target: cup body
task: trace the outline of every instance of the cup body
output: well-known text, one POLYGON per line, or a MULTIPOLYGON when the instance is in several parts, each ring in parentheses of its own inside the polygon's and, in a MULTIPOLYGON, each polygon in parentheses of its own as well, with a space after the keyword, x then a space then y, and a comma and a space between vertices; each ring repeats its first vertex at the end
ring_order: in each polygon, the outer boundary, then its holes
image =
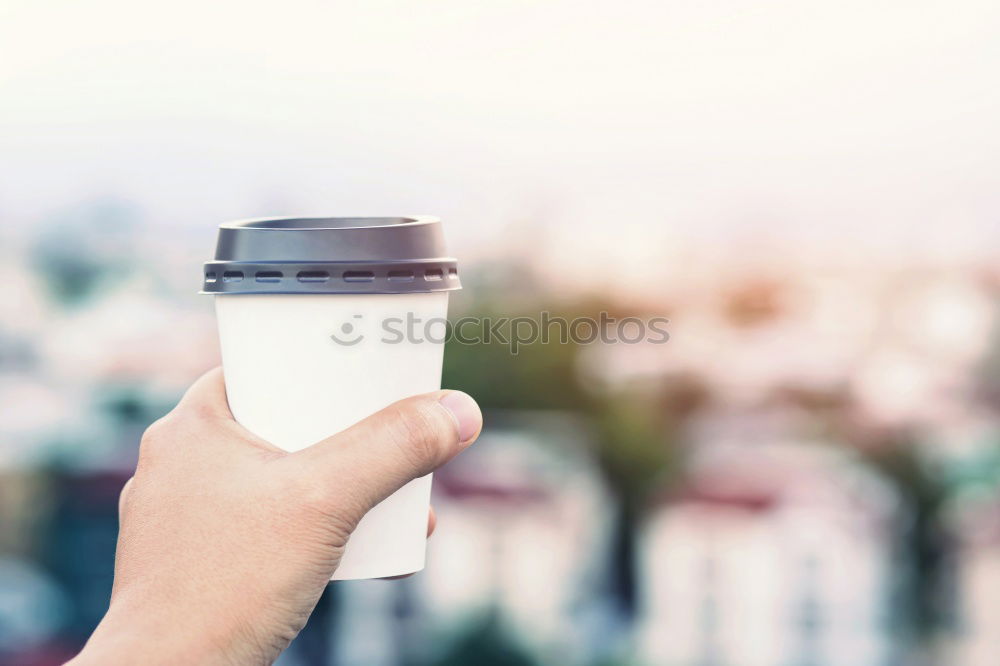
MULTIPOLYGON (((254 434, 288 451, 298 451, 344 429, 397 400, 440 388, 448 291, 416 293, 326 294, 216 294, 215 301, 228 401, 235 419, 254 434)), ((430 503, 431 474, 411 482, 376 506, 362 519, 349 540, 333 580, 388 577, 416 572, 424 567, 427 523, 430 503)))

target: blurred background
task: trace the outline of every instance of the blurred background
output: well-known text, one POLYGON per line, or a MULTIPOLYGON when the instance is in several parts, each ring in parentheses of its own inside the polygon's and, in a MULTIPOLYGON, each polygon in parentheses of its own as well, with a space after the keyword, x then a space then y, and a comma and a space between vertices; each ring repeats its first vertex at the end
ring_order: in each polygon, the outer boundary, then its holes
POLYGON ((435 478, 439 530, 430 542, 428 570, 404 582, 357 581, 329 586, 311 622, 278 663, 381 666, 512 665, 647 666, 987 665, 1000 655, 1000 269, 995 258, 1000 232, 1000 5, 989 0, 929 1, 598 2, 591 0, 373 0, 366 3, 1 0, 0 25, 0 664, 56 665, 76 653, 105 610, 111 585, 118 492, 134 467, 139 436, 218 355, 211 299, 196 294, 220 221, 256 216, 433 214, 442 217, 466 287, 452 299, 452 314, 668 316, 668 345, 530 345, 514 357, 503 344, 448 347, 444 385, 473 393, 487 411, 482 442, 435 478))

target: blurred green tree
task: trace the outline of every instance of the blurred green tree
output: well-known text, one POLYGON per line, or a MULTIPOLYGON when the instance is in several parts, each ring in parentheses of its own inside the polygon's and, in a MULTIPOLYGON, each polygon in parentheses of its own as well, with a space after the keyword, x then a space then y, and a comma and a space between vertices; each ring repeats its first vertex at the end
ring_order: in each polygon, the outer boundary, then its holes
MULTIPOLYGON (((613 388, 591 380, 580 371, 586 344, 569 340, 529 341, 519 347, 516 356, 502 339, 474 344, 449 343, 445 356, 443 384, 449 388, 463 390, 474 396, 484 409, 565 410, 578 413, 592 425, 595 460, 615 500, 615 520, 611 538, 610 581, 621 611, 630 618, 634 613, 637 599, 636 539, 652 495, 665 492, 682 469, 682 443, 687 420, 703 406, 708 397, 707 389, 693 376, 671 378, 648 385, 613 388)), ((583 317, 598 321, 603 311, 619 318, 637 314, 601 300, 586 300, 548 309, 549 315, 570 321, 583 317)), ((486 319, 525 317, 539 319, 541 310, 525 306, 513 314, 499 300, 479 299, 476 311, 462 314, 486 319)))
POLYGON ((84 302, 97 293, 108 279, 127 272, 131 257, 130 249, 131 235, 139 218, 138 211, 128 203, 116 200, 101 200, 69 208, 52 214, 41 227, 43 231, 35 238, 30 250, 31 262, 53 299, 66 306, 74 306, 84 302))

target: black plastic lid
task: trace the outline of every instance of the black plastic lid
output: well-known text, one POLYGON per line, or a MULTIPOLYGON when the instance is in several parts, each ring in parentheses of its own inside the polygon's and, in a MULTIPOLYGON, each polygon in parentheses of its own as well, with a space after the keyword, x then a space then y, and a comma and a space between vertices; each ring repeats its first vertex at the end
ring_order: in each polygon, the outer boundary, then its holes
POLYGON ((441 223, 436 217, 413 217, 299 218, 259 218, 220 225, 214 261, 204 264, 203 293, 218 294, 404 293, 443 291, 461 289, 455 258, 446 256, 441 223))

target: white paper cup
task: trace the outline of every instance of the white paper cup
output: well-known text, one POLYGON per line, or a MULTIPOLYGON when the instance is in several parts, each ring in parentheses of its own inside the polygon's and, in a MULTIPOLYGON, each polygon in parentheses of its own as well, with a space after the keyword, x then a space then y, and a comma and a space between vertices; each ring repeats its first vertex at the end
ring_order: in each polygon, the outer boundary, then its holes
MULTIPOLYGON (((429 231, 411 227, 401 239, 398 227, 421 224, 427 218, 410 218, 414 222, 394 222, 382 249, 367 247, 364 267, 340 245, 354 240, 378 241, 379 225, 366 225, 363 234, 335 219, 290 221, 313 226, 275 227, 252 249, 225 249, 222 235, 216 261, 206 264, 206 293, 216 293, 216 308, 228 401, 235 419, 253 433, 287 451, 297 451, 338 432, 401 398, 440 389, 448 290, 458 288, 454 260, 396 255, 416 253, 404 240, 407 232, 419 242, 429 231), (311 244, 326 237, 324 247, 285 248, 290 233, 294 244, 311 244), (371 273, 370 282, 344 280, 344 274, 371 273), (317 282, 320 272, 328 275, 326 283, 317 282), (256 275, 263 273, 269 282, 257 282, 256 275), (349 268, 344 267, 343 255, 351 256, 349 268), (300 282, 301 273, 313 281, 300 282), (389 294, 401 286, 408 291, 389 294), (401 281, 411 272, 413 280, 401 281)), ((410 482, 364 516, 349 540, 333 580, 376 578, 412 573, 424 567, 431 475, 410 482)), ((287 220, 264 220, 238 224, 288 224, 287 220)))

